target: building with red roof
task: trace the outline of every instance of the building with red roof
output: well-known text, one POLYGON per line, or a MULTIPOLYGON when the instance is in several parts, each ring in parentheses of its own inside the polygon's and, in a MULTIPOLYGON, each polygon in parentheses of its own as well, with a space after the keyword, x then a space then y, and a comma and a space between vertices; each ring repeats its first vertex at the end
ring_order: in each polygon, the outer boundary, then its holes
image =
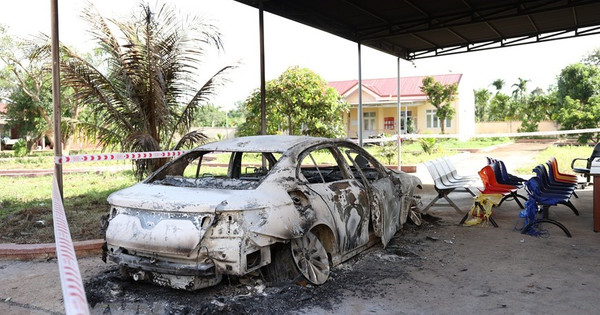
MULTIPOLYGON (((397 78, 384 78, 380 79, 362 79, 363 129, 363 138, 378 134, 397 134, 398 117, 397 101, 398 95, 397 78)), ((429 103, 425 94, 420 90, 424 76, 400 77, 401 130, 404 131, 405 115, 409 126, 414 126, 412 132, 421 133, 437 133, 441 132, 439 119, 435 116, 436 108, 429 103)), ((454 119, 446 121, 445 133, 466 134, 472 133, 474 122, 474 105, 472 99, 472 92, 466 91, 462 92, 464 86, 462 74, 446 74, 442 75, 433 75, 435 81, 445 84, 457 84, 459 88, 454 102, 455 114, 454 119)), ((359 99, 358 92, 358 80, 330 81, 329 86, 335 88, 339 93, 351 106, 350 111, 345 114, 344 120, 346 124, 346 130, 349 137, 356 138, 358 134, 358 125, 357 116, 359 99)))

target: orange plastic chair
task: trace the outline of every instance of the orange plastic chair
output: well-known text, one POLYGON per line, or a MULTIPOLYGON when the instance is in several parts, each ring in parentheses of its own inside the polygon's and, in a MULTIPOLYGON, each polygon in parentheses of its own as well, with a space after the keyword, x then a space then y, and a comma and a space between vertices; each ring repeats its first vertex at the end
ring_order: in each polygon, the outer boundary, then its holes
POLYGON ((513 198, 520 208, 524 210, 524 207, 518 198, 521 197, 517 193, 518 188, 516 186, 501 184, 496 181, 495 174, 491 166, 487 165, 481 169, 478 173, 482 181, 484 186, 483 190, 479 189, 481 193, 486 194, 502 194, 503 198, 498 205, 499 206, 506 200, 509 198, 513 198))
POLYGON ((557 161, 555 157, 551 157, 548 161, 549 164, 552 165, 552 170, 554 177, 557 181, 562 181, 564 182, 577 184, 578 180, 576 175, 561 173, 559 169, 557 161))

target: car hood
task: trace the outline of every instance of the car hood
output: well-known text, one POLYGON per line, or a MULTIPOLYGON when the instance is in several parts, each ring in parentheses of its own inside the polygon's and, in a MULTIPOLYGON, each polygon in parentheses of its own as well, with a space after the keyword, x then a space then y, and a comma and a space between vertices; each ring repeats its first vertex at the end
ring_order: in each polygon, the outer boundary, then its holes
MULTIPOLYGON (((190 212, 208 212, 238 210, 248 210, 264 208, 264 200, 269 200, 271 205, 276 201, 273 194, 266 195, 259 190, 235 190, 180 187, 140 183, 131 187, 115 192, 108 197, 108 201, 112 206, 159 211, 190 212)), ((284 199, 279 202, 286 202, 284 199)))

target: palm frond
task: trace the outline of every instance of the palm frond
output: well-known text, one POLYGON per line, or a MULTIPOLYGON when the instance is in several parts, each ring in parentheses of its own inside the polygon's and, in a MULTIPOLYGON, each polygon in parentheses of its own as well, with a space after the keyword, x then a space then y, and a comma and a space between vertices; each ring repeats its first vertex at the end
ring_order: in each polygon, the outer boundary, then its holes
POLYGON ((224 83, 223 74, 227 71, 234 68, 236 66, 225 66, 214 74, 196 93, 184 108, 172 129, 172 131, 167 144, 169 147, 174 135, 177 130, 186 130, 190 127, 194 112, 194 110, 198 108, 202 101, 207 101, 211 95, 212 96, 216 88, 224 83))
POLYGON ((184 135, 174 147, 173 150, 178 150, 186 148, 190 149, 197 145, 203 144, 207 142, 210 138, 207 136, 199 130, 195 130, 184 135))

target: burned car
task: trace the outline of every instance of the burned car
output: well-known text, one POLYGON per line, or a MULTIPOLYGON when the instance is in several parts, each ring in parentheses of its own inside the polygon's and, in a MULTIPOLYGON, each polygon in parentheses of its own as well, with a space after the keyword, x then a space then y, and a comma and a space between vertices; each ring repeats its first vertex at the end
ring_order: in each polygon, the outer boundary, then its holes
POLYGON ((119 265, 122 276, 180 289, 193 290, 218 284, 224 274, 241 276, 260 269, 274 281, 304 278, 315 285, 323 284, 328 278, 330 269, 372 245, 379 240, 385 245, 405 222, 419 200, 413 193, 421 183, 417 177, 387 169, 362 148, 347 140, 292 136, 251 136, 211 143, 196 148, 163 166, 142 182, 112 194, 107 199, 111 206, 106 233, 106 256, 119 265))

